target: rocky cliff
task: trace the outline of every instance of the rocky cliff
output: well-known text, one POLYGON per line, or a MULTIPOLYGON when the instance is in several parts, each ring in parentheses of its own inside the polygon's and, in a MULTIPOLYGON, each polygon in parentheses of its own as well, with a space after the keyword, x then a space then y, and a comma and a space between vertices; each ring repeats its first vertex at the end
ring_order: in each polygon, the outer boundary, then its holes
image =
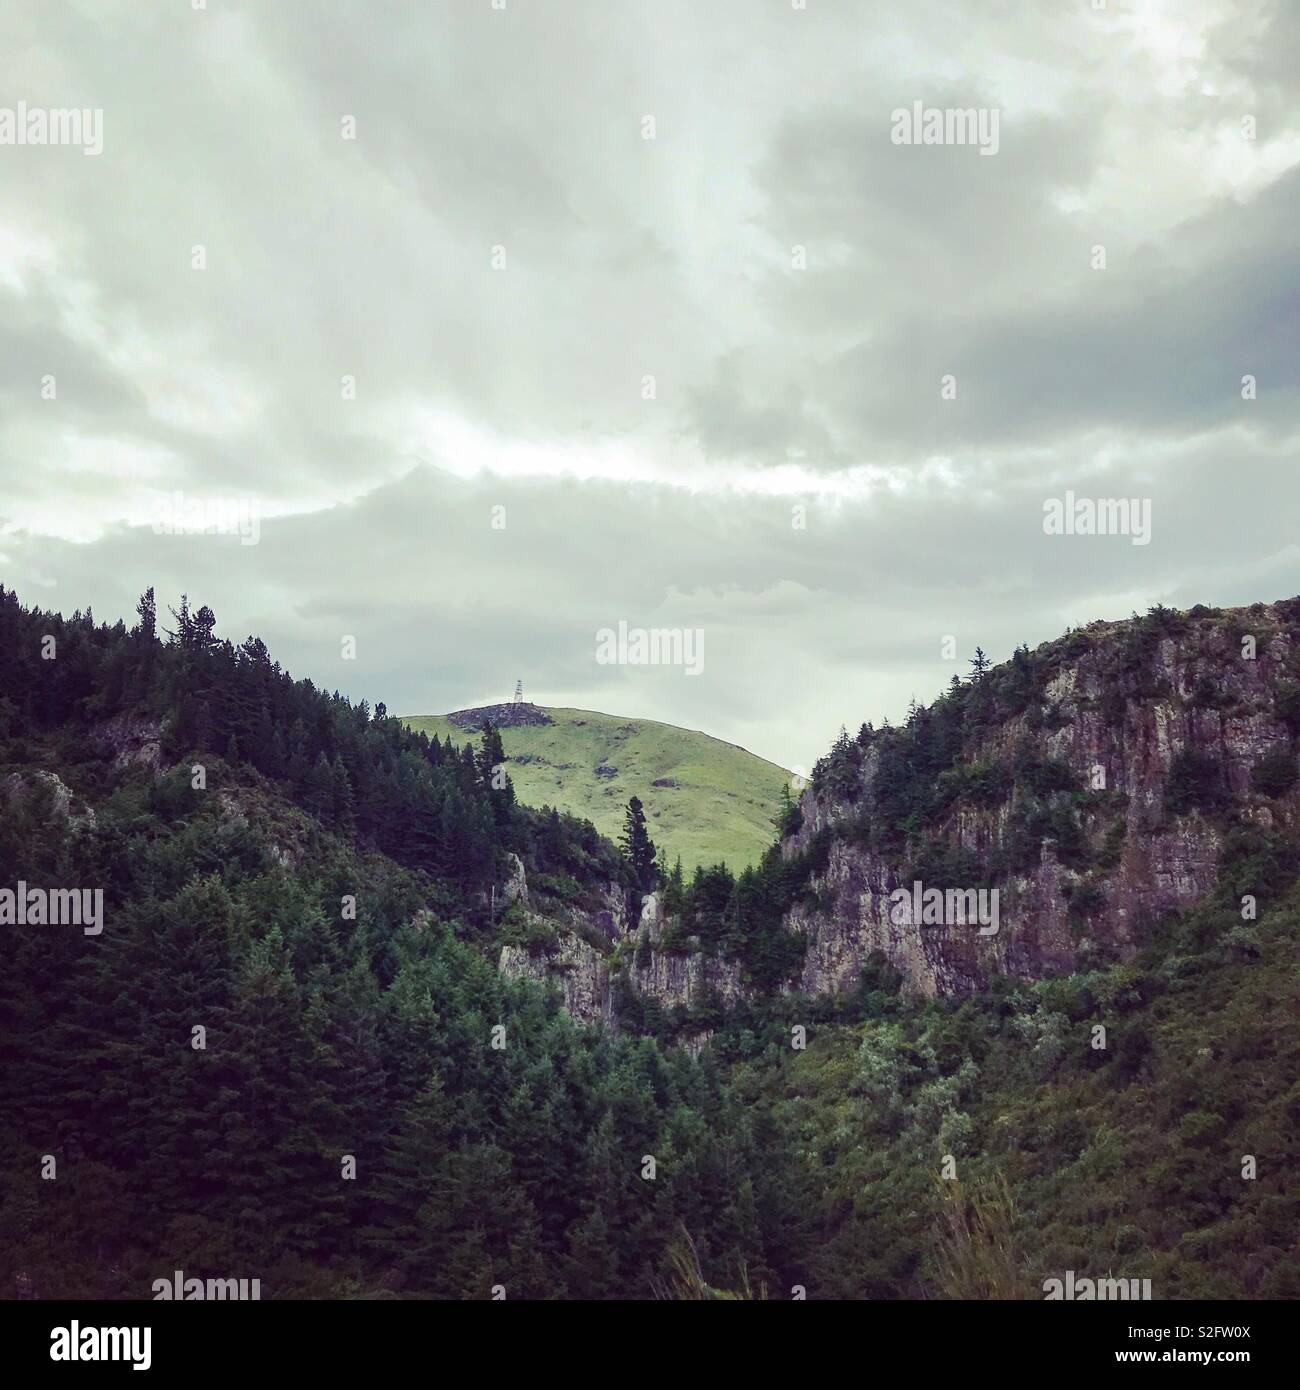
MULTIPOLYGON (((779 847, 795 883, 782 925, 802 943, 802 958, 782 985, 787 992, 820 996, 852 993, 873 956, 898 970, 906 989, 930 996, 982 989, 995 975, 1032 979, 1126 960, 1165 913, 1190 907, 1215 887, 1236 834, 1290 835, 1298 826, 1296 733, 1300 733, 1300 600, 1236 610, 1157 611, 1122 623, 1097 623, 958 681, 929 708, 914 708, 905 726, 842 735, 803 791, 779 847)), ((652 894, 634 924, 614 907, 598 921, 570 918, 531 943, 504 947, 501 969, 557 982, 573 1014, 618 1022, 621 990, 669 1009, 727 1006, 753 992, 739 964, 682 933, 652 894)))
MULTIPOLYGON (((594 916, 574 912, 558 919, 533 917, 533 925, 541 928, 527 944, 505 944, 501 949, 498 968, 510 978, 526 977, 559 988, 568 1012, 585 1020, 618 1024, 621 999, 653 1000, 661 1009, 699 1010, 710 1005, 732 1005, 744 994, 738 965, 702 952, 697 941, 679 936, 673 945, 669 929, 677 924, 663 916, 659 894, 645 895, 637 922, 630 924, 617 886, 608 885, 607 908, 594 916)), ((522 882, 523 870, 516 860, 513 870, 515 883, 522 882)))
POLYGON ((807 940, 803 967, 791 987, 811 995, 850 991, 869 953, 879 950, 913 989, 929 995, 959 993, 982 987, 996 973, 1031 979, 1128 957, 1162 913, 1191 906, 1215 886, 1228 832, 1243 825, 1287 833, 1297 824, 1298 601, 1229 611, 1157 612, 1124 624, 1097 624, 980 674, 927 710, 914 711, 904 730, 864 731, 837 745, 801 798, 797 825, 782 843, 786 858, 813 854, 819 866, 809 879, 812 902, 794 905, 786 921, 807 940), (915 920, 916 883, 946 890, 998 892, 996 931, 936 910, 937 921, 915 920), (937 774, 927 744, 937 740, 954 755, 937 774))

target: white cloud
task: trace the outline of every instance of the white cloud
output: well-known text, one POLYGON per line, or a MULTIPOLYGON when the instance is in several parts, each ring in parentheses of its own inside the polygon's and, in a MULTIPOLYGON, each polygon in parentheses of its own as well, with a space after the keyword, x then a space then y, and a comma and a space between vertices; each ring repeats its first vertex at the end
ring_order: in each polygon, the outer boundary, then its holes
POLYGON ((788 763, 810 764, 840 724, 892 715, 946 683, 936 636, 950 632, 999 656, 1073 623, 1161 601, 1246 601, 1292 590, 1298 371, 1293 231, 1300 208, 1300 48, 1281 8, 1213 0, 1089 6, 930 0, 895 7, 585 0, 547 6, 365 4, 103 6, 92 26, 79 5, 55 1, 4 19, 4 77, 34 100, 104 107, 104 155, 60 161, 62 151, 0 150, 8 207, 0 232, 0 525, 7 582, 125 617, 146 584, 201 597, 237 635, 258 629, 296 671, 409 711, 463 706, 524 676, 538 697, 703 727, 788 763), (596 667, 589 635, 608 614, 700 623, 712 634, 699 680, 596 667), (1044 496, 1067 487, 1152 497, 1156 539, 1141 550, 1047 544, 1038 523, 1044 496), (912 100, 999 108, 1000 153, 891 145, 889 111, 912 100), (259 546, 152 535, 152 505, 172 492, 256 501, 265 526, 259 546), (360 668, 336 666, 343 619, 366 634, 360 668), (1245 372, 1258 377, 1258 400, 1240 399, 1245 372), (489 529, 491 506, 507 506, 507 529, 489 529))

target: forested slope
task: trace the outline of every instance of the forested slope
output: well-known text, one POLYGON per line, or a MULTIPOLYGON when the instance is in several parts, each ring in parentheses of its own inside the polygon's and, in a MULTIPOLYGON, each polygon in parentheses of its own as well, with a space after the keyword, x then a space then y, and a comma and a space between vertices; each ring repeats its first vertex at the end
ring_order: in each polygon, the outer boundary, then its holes
POLYGON ((509 852, 578 888, 622 871, 611 848, 580 822, 523 812, 473 760, 284 675, 255 640, 236 648, 216 640, 211 613, 182 608, 167 643, 156 635, 150 595, 134 632, 28 611, 1 595, 0 883, 104 889, 106 922, 97 937, 70 926, 7 926, 7 967, 0 977, 0 1274, 6 1294, 148 1297, 152 1281, 179 1269, 200 1277, 260 1277, 264 1296, 381 1292, 485 1299, 497 1283, 512 1297, 646 1295, 682 1220, 716 1278, 771 1274, 763 1229, 780 1230, 781 1180, 751 1117, 730 1104, 719 1071, 646 1041, 582 1029, 532 985, 505 983, 476 943, 492 928, 483 892, 509 852), (642 1178, 643 1155, 658 1156, 657 1178, 642 1178))
MULTIPOLYGON (((616 851, 583 822, 525 811, 490 775, 498 750, 459 752, 288 677, 253 638, 237 648, 217 639, 212 614, 182 605, 164 639, 147 594, 134 630, 29 611, 0 591, 0 885, 103 890, 104 931, 8 922, 0 995, 0 1294, 147 1298, 160 1277, 260 1278, 263 1296, 545 1297, 740 1296, 880 1297, 1039 1296, 1051 1276, 1151 1278, 1154 1296, 1300 1297, 1296 1156, 1300 1151, 1300 908, 1295 830, 1272 783, 1257 802, 1215 801, 1213 887, 1198 905, 1144 922, 1125 959, 1085 958, 1074 973, 1036 981, 999 976, 963 997, 916 998, 883 953, 868 954, 852 988, 813 997, 782 991, 799 943, 781 924, 791 902, 817 898, 831 827, 803 852, 773 848, 754 872, 668 880, 663 895, 680 920, 660 949, 719 952, 752 982, 729 1005, 670 1019, 643 1002, 620 1013, 621 1032, 576 1023, 542 987, 498 974, 499 934, 520 924, 497 896, 520 858, 536 914, 582 913, 632 882, 616 851), (686 1029, 711 1034, 696 1058, 670 1042, 686 1029)), ((825 764, 808 801, 823 796, 837 765, 825 764)))

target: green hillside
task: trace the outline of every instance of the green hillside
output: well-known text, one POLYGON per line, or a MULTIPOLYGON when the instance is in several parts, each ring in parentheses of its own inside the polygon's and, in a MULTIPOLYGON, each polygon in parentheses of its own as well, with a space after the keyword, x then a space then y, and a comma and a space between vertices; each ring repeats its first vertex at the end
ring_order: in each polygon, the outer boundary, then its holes
MULTIPOLYGON (((773 821, 788 772, 736 746, 701 733, 643 719, 628 719, 589 710, 555 708, 538 711, 552 722, 502 727, 501 732, 518 800, 533 807, 549 805, 589 819, 604 834, 615 839, 621 834, 626 803, 633 794, 642 800, 661 859, 670 865, 679 853, 688 874, 699 863, 725 862, 735 870, 756 862, 774 838, 773 821)), ((457 712, 455 724, 446 716, 418 716, 404 719, 408 727, 460 743, 477 740, 478 721, 465 722, 469 712, 457 712)))

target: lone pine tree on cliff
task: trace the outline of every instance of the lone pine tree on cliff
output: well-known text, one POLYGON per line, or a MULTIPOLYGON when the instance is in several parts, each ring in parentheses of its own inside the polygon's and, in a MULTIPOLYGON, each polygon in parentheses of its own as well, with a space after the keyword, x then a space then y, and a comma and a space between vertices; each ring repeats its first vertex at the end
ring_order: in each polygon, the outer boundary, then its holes
POLYGON ((481 728, 481 741, 476 760, 477 770, 485 789, 492 790, 494 771, 505 763, 505 751, 499 731, 490 720, 484 719, 481 728))
POLYGON ((510 819, 515 800, 513 786, 505 772, 506 755, 499 730, 491 721, 485 719, 482 725, 482 742, 476 758, 476 769, 489 798, 497 824, 504 824, 510 819))
POLYGON ((656 848, 649 836, 642 804, 637 796, 633 796, 628 803, 624 830, 620 843, 625 859, 631 868, 636 888, 640 893, 648 893, 654 890, 657 879, 656 848))

